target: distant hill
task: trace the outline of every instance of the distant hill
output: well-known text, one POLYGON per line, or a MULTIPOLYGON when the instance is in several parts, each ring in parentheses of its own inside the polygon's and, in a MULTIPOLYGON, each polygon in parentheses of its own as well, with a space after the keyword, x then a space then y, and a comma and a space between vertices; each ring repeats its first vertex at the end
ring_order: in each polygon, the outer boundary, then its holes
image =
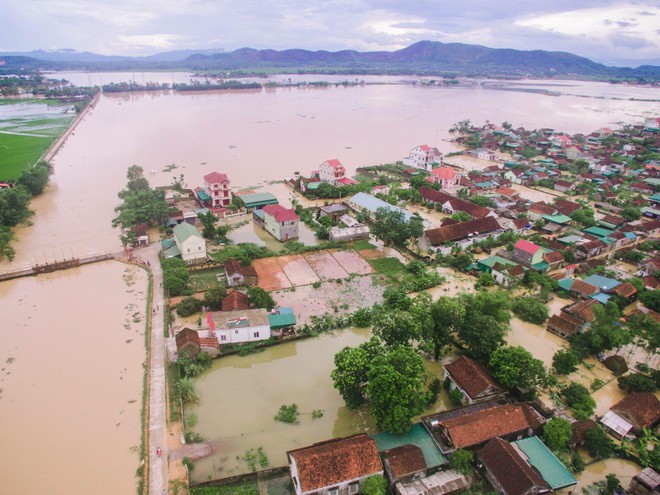
POLYGON ((279 68, 286 70, 346 73, 415 74, 437 75, 450 74, 474 76, 535 77, 593 77, 602 79, 622 77, 631 78, 660 79, 660 67, 647 65, 636 68, 610 67, 570 53, 539 50, 528 51, 509 49, 496 49, 478 45, 421 41, 400 50, 365 52, 346 50, 334 52, 297 49, 282 50, 243 48, 230 52, 218 50, 180 50, 161 53, 145 57, 116 57, 64 50, 53 52, 40 50, 20 53, 0 53, 0 57, 12 55, 29 56, 42 61, 53 63, 58 69, 97 70, 130 70, 177 69, 197 71, 232 70, 279 68))

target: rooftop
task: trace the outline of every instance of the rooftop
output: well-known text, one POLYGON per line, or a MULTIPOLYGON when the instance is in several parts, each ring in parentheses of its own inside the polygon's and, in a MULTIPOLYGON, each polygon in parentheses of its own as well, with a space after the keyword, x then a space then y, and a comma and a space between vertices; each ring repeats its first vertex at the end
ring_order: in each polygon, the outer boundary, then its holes
POLYGON ((389 450, 397 447, 409 444, 420 448, 424 457, 427 468, 433 468, 439 466, 448 462, 447 458, 443 455, 433 440, 431 436, 421 423, 416 423, 411 428, 408 433, 397 435, 392 434, 388 432, 382 432, 371 435, 374 440, 379 451, 389 450))
POLYGON ((208 323, 212 331, 225 330, 242 327, 249 327, 269 325, 268 312, 262 308, 257 309, 243 310, 239 310, 228 312, 209 312, 207 316, 208 323))
POLYGON ((239 195, 240 198, 244 203, 247 209, 264 206, 270 204, 274 204, 279 203, 277 199, 274 195, 270 193, 265 192, 263 193, 252 193, 239 195))
POLYGON ((459 358, 444 366, 445 370, 450 374, 453 379, 472 399, 476 398, 492 389, 491 393, 504 392, 486 369, 481 365, 473 360, 465 356, 460 356, 459 358))
POLYGON ((380 208, 402 212, 406 221, 409 221, 412 216, 412 214, 405 210, 395 206, 366 193, 360 192, 350 198, 348 201, 354 203, 363 208, 375 213, 380 208))
POLYGON ((173 230, 174 237, 178 240, 179 244, 185 242, 188 238, 193 237, 203 238, 202 235, 197 228, 190 224, 186 222, 182 222, 174 227, 173 230))
POLYGON ((537 436, 533 436, 527 438, 512 442, 517 447, 527 456, 529 463, 537 469, 545 481, 549 484, 553 491, 577 484, 576 479, 537 436))

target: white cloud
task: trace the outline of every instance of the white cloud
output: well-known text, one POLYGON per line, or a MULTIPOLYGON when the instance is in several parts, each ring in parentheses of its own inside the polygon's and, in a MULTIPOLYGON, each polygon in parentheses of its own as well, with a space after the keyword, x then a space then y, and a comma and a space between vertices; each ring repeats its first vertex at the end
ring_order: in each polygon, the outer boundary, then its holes
POLYGON ((117 47, 133 51, 143 51, 145 48, 158 50, 171 49, 177 46, 177 43, 185 39, 183 36, 171 34, 149 34, 145 35, 120 35, 116 44, 117 47))

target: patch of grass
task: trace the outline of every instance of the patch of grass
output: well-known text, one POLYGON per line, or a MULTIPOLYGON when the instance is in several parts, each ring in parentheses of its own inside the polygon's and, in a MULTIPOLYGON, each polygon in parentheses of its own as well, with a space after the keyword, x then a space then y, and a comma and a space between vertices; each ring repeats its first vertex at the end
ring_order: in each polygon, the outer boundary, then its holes
POLYGON ((249 480, 237 483, 218 486, 209 486, 193 488, 190 489, 190 495, 258 495, 259 492, 256 478, 255 480, 249 480))
POLYGON ((43 137, 25 136, 0 133, 0 162, 2 165, 0 172, 0 179, 5 180, 12 179, 16 180, 22 171, 35 164, 52 143, 54 139, 49 137, 43 137))
POLYGON ((358 250, 370 249, 374 249, 377 247, 365 240, 357 240, 359 241, 355 241, 352 245, 353 249, 358 250))
POLYGON ((377 259, 367 260, 370 265, 379 273, 388 277, 393 278, 400 274, 405 270, 405 266, 396 258, 375 258, 377 259))
POLYGON ((207 290, 218 285, 218 280, 217 275, 224 272, 224 267, 221 266, 216 268, 202 271, 194 271, 190 272, 189 280, 189 284, 192 288, 194 292, 199 292, 207 290))

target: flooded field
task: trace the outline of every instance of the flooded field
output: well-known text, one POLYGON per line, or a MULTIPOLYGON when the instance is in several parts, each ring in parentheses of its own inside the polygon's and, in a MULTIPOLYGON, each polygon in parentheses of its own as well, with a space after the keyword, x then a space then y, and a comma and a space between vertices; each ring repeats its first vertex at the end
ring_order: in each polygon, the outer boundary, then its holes
MULTIPOLYGON (((264 229, 258 226, 251 220, 233 230, 228 234, 228 238, 236 244, 249 242, 254 243, 260 246, 264 246, 273 251, 279 252, 285 249, 286 245, 276 239, 264 229)), ((315 232, 302 222, 299 222, 299 238, 297 241, 309 246, 319 244, 315 236, 315 232)))
POLYGON ((61 272, 4 282, 0 286, 2 321, 0 328, 0 417, 4 426, 0 465, 3 493, 23 494, 46 493, 89 494, 91 487, 96 494, 134 493, 136 485, 135 471, 139 465, 140 419, 144 349, 144 318, 146 279, 143 270, 116 262, 110 261, 61 272))
MULTIPOLYGON (((199 421, 195 430, 213 445, 214 456, 197 461, 192 477, 196 481, 230 476, 248 471, 247 464, 241 459, 249 449, 263 448, 272 466, 286 465, 286 451, 335 437, 342 437, 364 431, 375 432, 371 416, 364 410, 348 411, 338 392, 333 388, 330 373, 334 366, 333 361, 334 354, 346 346, 356 346, 369 339, 370 332, 366 329, 346 329, 311 339, 282 344, 245 357, 231 356, 215 361, 211 370, 196 381, 201 403, 186 408, 186 414, 195 413, 199 421), (281 405, 296 403, 300 410, 299 424, 291 425, 278 422, 273 419, 281 405), (323 409, 323 417, 314 421, 311 417, 311 411, 323 409)), ((448 408, 447 396, 444 391, 432 411, 448 408)), ((427 361, 427 368, 435 377, 441 373, 441 364, 427 361)))

